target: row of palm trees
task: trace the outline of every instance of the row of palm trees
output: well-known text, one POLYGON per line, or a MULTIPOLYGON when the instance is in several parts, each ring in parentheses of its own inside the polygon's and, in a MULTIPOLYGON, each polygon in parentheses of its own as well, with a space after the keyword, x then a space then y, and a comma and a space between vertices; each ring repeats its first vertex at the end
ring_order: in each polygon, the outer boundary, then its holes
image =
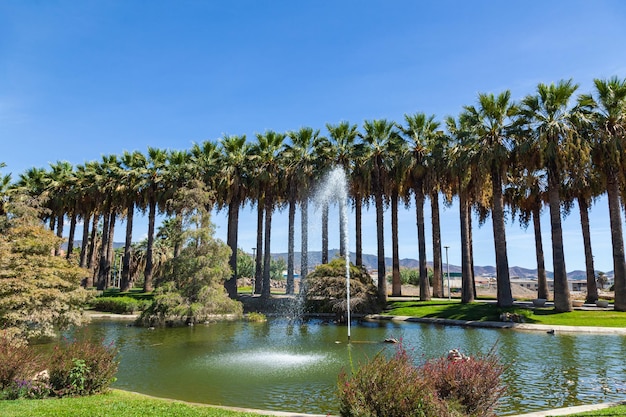
MULTIPOLYGON (((149 225, 144 276, 145 291, 153 290, 153 254, 156 214, 162 213, 175 219, 197 206, 228 211, 227 245, 232 249, 230 263, 234 276, 224 284, 230 296, 236 297, 238 216, 243 204, 256 205, 258 217, 255 292, 270 296, 269 280, 272 215, 277 208, 288 207, 289 219, 288 293, 294 291, 295 213, 300 207, 303 237, 307 234, 309 192, 333 166, 342 166, 349 176, 349 193, 356 220, 356 264, 362 265, 361 220, 363 205, 374 204, 376 216, 379 297, 386 300, 384 237, 384 215, 387 209, 391 211, 392 241, 392 295, 401 294, 398 246, 398 208, 413 199, 416 213, 421 300, 431 298, 426 266, 424 206, 428 197, 432 210, 433 271, 433 295, 443 296, 439 204, 441 194, 449 202, 458 197, 462 248, 462 302, 472 302, 475 296, 472 254, 472 210, 481 223, 492 217, 496 259, 498 304, 504 307, 513 305, 506 248, 505 207, 524 224, 534 224, 539 284, 538 298, 549 298, 539 219, 543 206, 549 207, 554 276, 554 300, 557 311, 572 310, 567 282, 560 215, 577 203, 580 211, 587 266, 588 302, 598 299, 589 234, 588 210, 595 197, 608 195, 615 278, 615 310, 626 311, 626 277, 621 212, 626 194, 624 174, 626 163, 626 79, 613 78, 595 81, 594 93, 574 96, 578 86, 570 80, 538 85, 536 91, 516 103, 508 90, 500 94, 480 94, 475 105, 465 106, 457 118, 449 117, 442 123, 424 113, 406 114, 402 124, 387 120, 366 120, 361 127, 347 122, 326 125, 328 135, 307 127, 285 133, 266 131, 251 142, 244 136, 225 136, 216 142, 206 141, 182 152, 150 148, 146 155, 138 151, 109 156, 74 168, 67 162, 52 164, 49 170, 33 168, 22 174, 14 186, 46 199, 49 225, 62 237, 65 217, 70 219, 68 255, 72 252, 75 226, 79 219, 84 223, 80 265, 97 269, 96 286, 105 287, 111 268, 113 233, 117 219, 126 218, 126 237, 122 273, 122 291, 130 287, 133 216, 137 210, 148 214, 149 225), (96 249, 96 231, 102 223, 102 242, 96 249)), ((328 208, 323 211, 322 258, 328 262, 328 208)), ((304 279, 308 270, 307 239, 302 239, 301 275, 304 279)))

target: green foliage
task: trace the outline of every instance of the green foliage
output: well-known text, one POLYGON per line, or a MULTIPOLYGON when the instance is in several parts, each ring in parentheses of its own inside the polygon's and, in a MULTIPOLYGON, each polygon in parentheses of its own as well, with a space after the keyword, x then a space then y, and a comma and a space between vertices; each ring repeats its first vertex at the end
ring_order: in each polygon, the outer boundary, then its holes
POLYGON ((267 317, 262 313, 256 312, 252 312, 246 315, 246 317, 248 321, 253 322, 265 322, 267 321, 267 317))
POLYGON ((92 300, 90 304, 96 311, 109 312, 117 314, 132 314, 137 311, 141 311, 146 309, 150 305, 150 301, 140 300, 126 296, 121 296, 117 297, 98 297, 92 300))
POLYGON ((156 279, 157 288, 152 305, 143 312, 139 322, 151 326, 201 322, 221 314, 232 314, 241 315, 243 310, 240 303, 229 298, 224 288, 224 283, 231 275, 229 264, 230 248, 222 242, 213 238, 213 230, 209 220, 208 212, 196 211, 187 216, 186 228, 183 233, 185 244, 179 256, 166 262, 162 272, 156 279))
POLYGON ((0 220, 0 320, 5 328, 25 338, 53 336, 56 330, 83 323, 85 319, 82 309, 92 295, 80 287, 80 282, 88 272, 76 266, 74 262, 61 257, 53 256, 54 250, 61 242, 53 233, 42 226, 36 215, 38 211, 35 203, 28 201, 22 196, 16 195, 9 205, 10 215, 0 220))
POLYGON ((505 390, 501 377, 504 368, 493 354, 477 357, 466 357, 457 352, 451 352, 448 356, 431 360, 417 367, 402 345, 398 345, 395 355, 388 359, 382 351, 350 375, 344 372, 340 374, 338 381, 338 395, 340 402, 340 414, 344 417, 362 417, 412 416, 429 417, 464 416, 481 417, 494 416, 494 409, 505 390))
POLYGON ((116 380, 115 376, 117 372, 119 361, 117 361, 118 350, 112 345, 107 346, 86 340, 67 341, 63 344, 56 346, 50 357, 49 371, 52 394, 59 397, 89 395, 106 391, 110 385, 116 380))
POLYGON ((245 252, 241 249, 238 249, 237 262, 237 269, 238 277, 243 278, 254 278, 254 270, 255 266, 253 257, 245 252))
MULTIPOLYGON (((335 258, 330 263, 320 265, 306 277, 306 298, 309 305, 321 303, 318 310, 325 311, 333 311, 342 317, 347 311, 346 298, 347 294, 345 261, 340 258, 335 258)), ((351 264, 350 273, 351 311, 361 313, 373 313, 378 312, 382 309, 378 303, 377 290, 371 278, 365 270, 351 264)))
POLYGON ((61 417, 128 417, 135 416, 168 417, 172 416, 181 417, 271 417, 267 415, 263 415, 251 412, 233 411, 221 408, 202 405, 196 405, 156 398, 113 389, 105 394, 82 397, 68 397, 57 399, 53 401, 31 401, 27 400, 5 401, 0 401, 0 415, 14 417, 50 416, 61 417))
POLYGON ((115 359, 119 351, 111 345, 107 346, 86 340, 69 342, 56 346, 50 354, 40 354, 31 346, 3 331, 0 335, 0 399, 37 398, 43 398, 49 395, 61 397, 65 396, 88 395, 103 392, 114 382, 119 362, 115 359))

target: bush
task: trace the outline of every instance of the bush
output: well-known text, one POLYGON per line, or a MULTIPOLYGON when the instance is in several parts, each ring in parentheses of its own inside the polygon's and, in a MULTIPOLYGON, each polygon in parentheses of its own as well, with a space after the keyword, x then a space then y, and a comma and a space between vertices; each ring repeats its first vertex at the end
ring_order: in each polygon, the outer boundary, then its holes
POLYGON ((120 296, 116 297, 99 297, 93 300, 91 304, 94 309, 99 311, 115 313, 116 314, 133 314, 134 312, 143 310, 151 303, 147 301, 138 300, 134 298, 125 296, 120 296))
POLYGON ((43 357, 22 341, 13 337, 5 330, 0 333, 0 399, 35 398, 41 398, 45 396, 47 392, 47 388, 44 381, 36 381, 35 376, 45 369, 44 361, 43 357))
POLYGON ((464 356, 457 351, 451 351, 448 357, 435 359, 427 362, 420 368, 428 384, 434 387, 440 399, 457 408, 465 415, 476 417, 494 416, 494 410, 500 397, 505 393, 505 388, 502 383, 501 376, 505 369, 493 352, 483 356, 471 357, 464 356))
POLYGON ((116 359, 118 351, 114 346, 83 340, 82 341, 66 342, 60 346, 56 346, 50 358, 50 383, 53 395, 60 397, 69 396, 89 395, 105 391, 115 380, 115 376, 119 363, 116 359))
POLYGON ((368 417, 407 416, 436 417, 465 416, 480 417, 493 416, 498 401, 505 391, 501 378, 504 368, 493 353, 478 357, 465 357, 457 351, 452 351, 445 357, 432 360, 416 367, 404 348, 399 344, 396 354, 388 360, 381 351, 373 360, 362 366, 349 378, 345 373, 340 374, 338 394, 340 401, 340 415, 346 417, 368 417))
POLYGON ((340 401, 340 415, 346 417, 397 417, 412 416, 417 417, 446 416, 445 404, 439 400, 435 392, 420 375, 406 351, 400 347, 394 356, 387 360, 382 351, 366 364, 361 367, 349 378, 344 371, 339 375, 338 394, 340 401))

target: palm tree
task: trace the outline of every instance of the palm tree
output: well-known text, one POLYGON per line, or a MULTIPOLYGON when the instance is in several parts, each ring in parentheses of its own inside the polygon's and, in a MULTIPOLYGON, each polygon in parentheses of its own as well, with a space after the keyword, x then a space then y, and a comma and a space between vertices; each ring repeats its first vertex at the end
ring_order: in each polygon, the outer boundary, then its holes
POLYGON ((121 157, 121 163, 124 169, 122 173, 121 183, 123 187, 122 198, 126 204, 126 227, 124 251, 122 263, 122 271, 120 283, 120 292, 130 291, 131 283, 132 237, 135 207, 141 201, 139 191, 142 170, 147 167, 147 161, 144 155, 140 151, 129 152, 125 151, 121 157))
POLYGON ((385 187, 388 183, 389 164, 390 160, 385 155, 393 154, 400 143, 399 135, 396 129, 395 123, 384 119, 379 120, 365 121, 363 127, 363 141, 366 147, 366 154, 365 163, 372 176, 371 184, 375 202, 376 214, 377 244, 378 292, 379 299, 381 303, 386 302, 387 295, 386 278, 386 271, 384 251, 384 199, 386 191, 385 187))
POLYGON ((280 198, 280 191, 283 184, 283 161, 281 157, 281 151, 286 134, 279 133, 272 131, 266 131, 265 134, 257 134, 257 142, 254 147, 254 151, 251 156, 257 164, 259 171, 257 179, 263 192, 265 224, 264 236, 263 279, 261 295, 265 298, 270 296, 271 233, 272 213, 280 198))
POLYGON ((231 248, 230 266, 232 270, 232 277, 224 283, 230 298, 237 298, 237 281, 238 275, 237 264, 238 242, 238 223, 240 207, 248 195, 247 172, 249 168, 250 148, 246 141, 246 136, 230 136, 226 135, 220 141, 221 149, 219 166, 221 169, 218 178, 219 188, 223 197, 224 203, 228 205, 228 216, 227 245, 231 248))
POLYGON ((549 292, 543 247, 540 218, 542 209, 546 199, 545 178, 537 165, 538 159, 538 153, 526 148, 516 150, 521 154, 518 158, 518 164, 509 172, 514 181, 506 191, 507 201, 512 211, 512 218, 518 213, 518 218, 521 226, 526 228, 532 220, 535 242, 535 253, 537 265, 537 297, 541 299, 549 299, 549 292))
MULTIPOLYGON (((406 127, 401 127, 402 132, 409 144, 411 156, 411 163, 408 169, 408 182, 415 196, 415 204, 418 238, 419 275, 420 289, 420 300, 430 300, 430 287, 428 277, 425 238, 424 204, 425 198, 425 182, 430 171, 434 170, 430 163, 429 155, 434 146, 434 143, 440 135, 436 132, 439 127, 434 115, 427 117, 424 112, 411 115, 405 114, 406 127)), ((442 297, 441 280, 441 268, 438 275, 433 275, 433 292, 442 297)), ((439 253, 439 265, 441 265, 441 247, 439 243, 438 251, 433 244, 434 253, 439 253)))
MULTIPOLYGON (((11 183, 11 175, 7 174, 0 177, 0 216, 5 216, 7 213, 6 205, 8 197, 9 190, 11 183)), ((0 168, 6 167, 6 164, 4 162, 0 162, 0 168)))
MULTIPOLYGON (((391 219, 392 227, 391 233, 392 243, 392 296, 401 296, 401 286, 399 250, 398 231, 398 207, 401 196, 407 206, 410 192, 407 186, 406 174, 410 165, 410 157, 406 143, 400 140, 397 146, 393 149, 393 153, 388 153, 386 157, 390 159, 390 165, 388 175, 388 182, 387 186, 390 194, 391 219)), ((430 294, 428 281, 426 278, 426 285, 424 290, 420 285, 420 300, 430 300, 430 294)))
MULTIPOLYGON (((353 202, 355 210, 355 264, 359 266, 363 266, 362 255, 362 234, 361 230, 362 222, 362 204, 367 193, 368 185, 363 179, 363 152, 364 148, 362 144, 357 142, 359 135, 357 124, 351 124, 345 120, 337 124, 325 124, 329 134, 330 142, 328 152, 328 157, 333 164, 341 166, 350 179, 348 192, 353 202)), ((340 240, 343 241, 343 236, 340 236, 340 240)))
POLYGON ((568 107, 569 100, 578 86, 569 80, 550 85, 542 84, 538 85, 536 94, 525 97, 522 102, 521 114, 522 120, 533 134, 524 139, 537 143, 543 162, 543 166, 547 173, 548 193, 552 242, 554 277, 554 294, 555 310, 563 312, 572 310, 565 264, 561 219, 561 198, 560 193, 562 177, 567 161, 568 148, 571 144, 575 129, 572 123, 571 111, 568 107))
POLYGON ((473 176, 472 160, 474 151, 468 139, 470 130, 465 119, 459 117, 458 121, 449 116, 446 120, 447 129, 453 140, 453 144, 449 150, 447 170, 451 179, 454 183, 459 200, 459 204, 462 268, 462 286, 461 299, 462 303, 472 303, 475 298, 472 253, 471 230, 471 196, 473 184, 476 180, 473 176))
POLYGON ((141 171, 141 180, 139 189, 142 195, 141 208, 148 211, 148 230, 146 254, 146 265, 144 273, 144 292, 152 292, 154 288, 153 285, 153 251, 155 232, 155 224, 158 205, 162 199, 163 193, 168 188, 164 181, 167 161, 167 152, 161 149, 148 147, 147 164, 141 171))
POLYGON ((506 246, 506 238, 504 216, 503 185, 510 159, 510 153, 513 148, 513 138, 508 132, 512 125, 512 117, 517 111, 517 107, 511 102, 510 91, 507 90, 496 97, 492 94, 479 94, 477 107, 471 106, 465 106, 463 115, 468 121, 473 133, 471 137, 475 142, 477 165, 485 168, 489 173, 492 188, 491 205, 496 261, 497 300, 499 307, 509 307, 513 305, 506 246))
POLYGON ((291 131, 287 133, 291 143, 284 146, 285 170, 287 185, 287 198, 289 206, 289 221, 287 279, 286 294, 293 294, 294 290, 295 213, 297 202, 300 202, 302 215, 301 228, 302 243, 300 283, 304 282, 308 267, 308 260, 305 255, 305 251, 308 251, 308 194, 314 179, 316 162, 320 146, 326 140, 320 136, 320 131, 307 127, 303 127, 296 131, 291 131), (306 258, 306 262, 302 263, 302 257, 306 258))
MULTIPOLYGON (((594 141, 592 153, 594 164, 602 175, 606 188, 609 210, 614 269, 615 293, 614 309, 620 311, 626 311, 626 272, 622 223, 620 208, 620 185, 624 188, 624 164, 626 156, 624 150, 626 146, 626 79, 612 77, 606 80, 595 79, 595 96, 587 95, 580 97, 579 104, 588 115, 595 130, 594 141)), ((622 206, 624 201, 622 196, 622 206)))
MULTIPOLYGON (((67 206, 67 198, 69 194, 71 180, 73 175, 73 167, 69 162, 63 161, 59 161, 50 165, 51 169, 48 175, 47 187, 49 191, 49 202, 52 212, 51 216, 56 216, 57 237, 63 238, 64 222, 65 215, 68 211, 67 206)), ((60 247, 55 247, 55 256, 60 256, 60 247)))

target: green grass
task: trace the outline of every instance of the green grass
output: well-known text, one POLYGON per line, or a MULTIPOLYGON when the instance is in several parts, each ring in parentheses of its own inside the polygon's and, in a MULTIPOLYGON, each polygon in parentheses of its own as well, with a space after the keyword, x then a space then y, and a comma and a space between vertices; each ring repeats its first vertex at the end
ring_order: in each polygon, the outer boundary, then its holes
POLYGON ((495 304, 479 302, 463 304, 458 301, 399 301, 388 303, 388 309, 382 314, 391 315, 409 316, 423 318, 440 318, 473 321, 499 321, 499 316, 503 311, 518 312, 524 310, 533 312, 527 316, 527 323, 551 325, 587 326, 614 327, 626 327, 626 312, 619 312, 611 310, 599 310, 595 311, 577 310, 566 313, 557 313, 553 309, 547 308, 528 310, 520 308, 508 309, 500 309, 495 304))
POLYGON ((231 411, 208 406, 196 405, 162 399, 158 399, 124 391, 113 390, 106 394, 85 397, 57 399, 0 401, 0 415, 4 417, 106 417, 168 417, 172 416, 181 417, 264 417, 260 414, 231 411))
POLYGON ((117 288, 110 288, 103 291, 102 296, 105 297, 129 297, 133 298, 137 300, 153 300, 153 292, 148 293, 144 292, 142 288, 134 288, 127 292, 122 292, 117 288))
POLYGON ((601 416, 626 416, 626 405, 618 405, 620 406, 611 407, 599 410, 597 410, 576 414, 572 414, 564 417, 589 417, 594 416, 592 417, 601 416))

